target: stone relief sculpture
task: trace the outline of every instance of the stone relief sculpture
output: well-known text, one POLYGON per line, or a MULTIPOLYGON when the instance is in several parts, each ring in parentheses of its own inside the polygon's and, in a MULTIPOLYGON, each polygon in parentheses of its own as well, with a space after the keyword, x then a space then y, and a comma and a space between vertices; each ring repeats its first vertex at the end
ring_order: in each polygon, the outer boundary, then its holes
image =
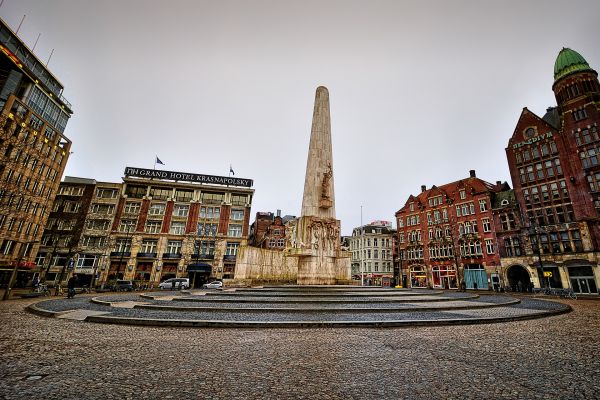
POLYGON ((324 200, 331 200, 331 192, 330 187, 331 187, 330 183, 332 175, 332 168, 331 163, 328 163, 327 167, 327 171, 323 174, 322 186, 321 191, 321 198, 324 200))

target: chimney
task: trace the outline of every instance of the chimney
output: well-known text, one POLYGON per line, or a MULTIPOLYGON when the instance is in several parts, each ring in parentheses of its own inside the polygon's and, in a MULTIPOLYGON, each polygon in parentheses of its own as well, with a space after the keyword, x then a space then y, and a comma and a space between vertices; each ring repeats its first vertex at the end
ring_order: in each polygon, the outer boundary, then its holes
POLYGON ((422 193, 426 191, 426 185, 421 185, 421 191, 422 193))
POLYGON ((277 214, 276 215, 277 217, 281 217, 281 210, 279 209, 277 209, 277 214))
POLYGON ((498 180, 497 182, 496 180, 496 185, 500 186, 502 183, 502 182, 498 180))
POLYGON ((470 170, 469 173, 471 178, 475 178, 476 177, 476 173, 475 170, 470 170))

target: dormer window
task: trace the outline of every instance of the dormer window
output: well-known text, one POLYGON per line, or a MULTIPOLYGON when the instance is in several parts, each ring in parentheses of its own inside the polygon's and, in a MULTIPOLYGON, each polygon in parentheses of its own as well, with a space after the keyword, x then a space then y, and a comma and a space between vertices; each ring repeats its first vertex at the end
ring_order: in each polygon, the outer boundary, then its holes
POLYGON ((507 199, 503 199, 501 202, 501 206, 505 206, 509 205, 509 201, 507 199))
POLYGON ((464 199, 462 200, 466 199, 466 191, 463 189, 461 189, 459 193, 460 195, 460 199, 464 199))

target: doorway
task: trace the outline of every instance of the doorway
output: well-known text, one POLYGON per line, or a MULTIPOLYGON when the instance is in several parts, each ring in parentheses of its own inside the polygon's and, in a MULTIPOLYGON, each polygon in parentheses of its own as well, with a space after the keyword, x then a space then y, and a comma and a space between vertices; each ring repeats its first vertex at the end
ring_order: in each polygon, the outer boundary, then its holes
POLYGON ((520 265, 514 265, 509 267, 507 271, 507 278, 509 287, 511 291, 517 292, 528 291, 530 287, 531 281, 530 275, 524 267, 520 265))

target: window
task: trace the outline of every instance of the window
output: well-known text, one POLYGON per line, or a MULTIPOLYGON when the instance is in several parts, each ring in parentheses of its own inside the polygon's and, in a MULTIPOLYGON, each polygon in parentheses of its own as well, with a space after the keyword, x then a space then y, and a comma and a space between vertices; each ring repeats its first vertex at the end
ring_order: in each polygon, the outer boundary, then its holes
POLYGON ((486 239, 485 242, 486 246, 486 250, 487 254, 494 254, 495 251, 494 248, 493 240, 491 239, 486 239))
POLYGON ((177 254, 181 253, 182 243, 182 241, 175 241, 172 240, 168 241, 167 249, 167 253, 172 254, 177 254))
POLYGON ((481 199, 479 200, 480 210, 481 212, 485 212, 487 209, 487 203, 486 199, 481 199))
POLYGON ((214 223, 198 223, 198 235, 203 236, 217 236, 218 224, 214 223))
POLYGON ((226 249, 226 255, 233 256, 235 256, 237 253, 240 244, 237 242, 227 242, 226 249))
POLYGON ((200 247, 199 245, 200 254, 207 255, 214 255, 215 247, 215 242, 213 241, 200 241, 200 247))
POLYGON ((142 241, 140 252, 145 253, 156 253, 157 244, 157 240, 146 240, 146 239, 142 241))
POLYGON ((8 255, 12 254, 14 243, 14 241, 12 240, 5 239, 0 247, 0 253, 4 255, 8 255))
POLYGON ((173 221, 171 224, 169 232, 170 234, 183 235, 185 232, 185 224, 184 222, 180 222, 173 221))
POLYGON ((219 204, 223 202, 224 198, 224 193, 218 193, 204 192, 206 193, 202 193, 201 197, 202 203, 209 204, 219 204))
POLYGON ((146 196, 147 192, 147 187, 143 186, 129 186, 129 184, 126 188, 125 194, 130 198, 136 198, 140 199, 146 196))
POLYGON ((248 200, 248 196, 247 195, 237 194, 232 194, 231 199, 232 205, 242 206, 247 204, 248 203, 247 198, 248 200))
POLYGON ((175 200, 179 202, 190 202, 192 199, 193 195, 193 191, 185 190, 181 190, 177 189, 175 193, 175 200))
POLYGON ((86 221, 86 229, 95 230, 107 230, 109 227, 109 222, 108 220, 98 219, 91 219, 86 221))
POLYGON ((150 233, 160 233, 161 227, 162 225, 162 221, 150 220, 146 222, 146 227, 145 232, 150 233))
POLYGON ((463 189, 461 189, 459 193, 460 197, 460 199, 464 199, 462 200, 466 199, 466 191, 463 189))
MULTIPOLYGON (((106 204, 94 203, 96 204, 92 204, 91 211, 89 212, 94 213, 108 215, 112 214, 114 211, 115 206, 110 204, 106 204)), ((67 205, 65 205, 66 209, 67 205)))
POLYGON ((162 188, 157 188, 153 187, 150 192, 150 196, 155 200, 166 200, 170 198, 172 194, 172 189, 162 188))
POLYGON ((200 210, 200 218, 205 219, 219 219, 220 215, 220 207, 201 207, 200 210))
POLYGON ((186 204, 187 205, 180 204, 176 204, 173 211, 173 215, 179 217, 187 217, 189 213, 189 208, 190 206, 186 204))
POLYGON ((232 209, 231 212, 231 219, 234 220, 238 221, 242 221, 244 217, 244 210, 240 210, 232 209))
POLYGON ((115 252, 123 253, 126 252, 130 252, 131 250, 131 239, 127 238, 120 238, 116 240, 115 248, 115 252))
POLYGON ((106 237, 100 236, 83 236, 82 241, 82 246, 89 247, 101 247, 105 246, 106 242, 106 237))
POLYGON ((120 221, 119 230, 119 231, 124 232, 131 232, 135 231, 136 226, 137 222, 136 220, 124 219, 120 221))
POLYGON ((242 225, 240 224, 229 224, 228 236, 233 237, 241 237, 242 235, 242 225))
POLYGON ((148 212, 149 215, 164 215, 166 206, 164 203, 155 203, 151 205, 148 212))
POLYGON ((118 191, 117 189, 105 188, 97 188, 96 191, 96 197, 98 198, 102 198, 113 199, 117 197, 118 191))
POLYGON ((129 201, 125 203, 124 209, 124 213, 131 214, 138 214, 140 210, 141 206, 141 202, 131 202, 129 201))
POLYGON ((88 268, 97 266, 99 261, 100 256, 91 254, 80 254, 78 258, 77 259, 77 267, 84 268, 88 268))

